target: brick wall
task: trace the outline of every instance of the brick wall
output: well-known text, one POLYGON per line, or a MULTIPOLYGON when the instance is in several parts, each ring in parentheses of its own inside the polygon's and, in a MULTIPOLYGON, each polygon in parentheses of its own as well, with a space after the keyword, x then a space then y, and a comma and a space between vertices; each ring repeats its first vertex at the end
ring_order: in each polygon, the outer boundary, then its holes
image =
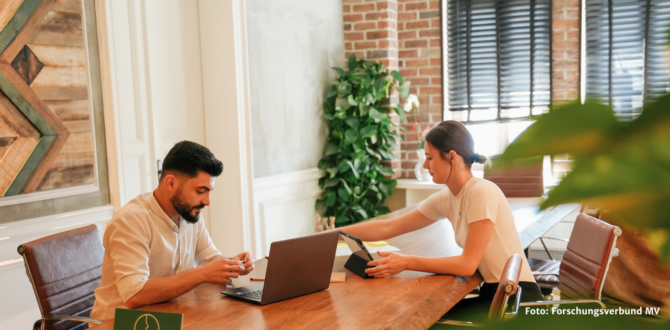
MULTIPOLYGON (((420 113, 417 119, 422 129, 427 125, 433 126, 441 121, 443 117, 442 92, 442 57, 441 0, 389 0, 381 1, 359 0, 343 0, 343 11, 345 50, 345 57, 356 52, 357 57, 380 61, 393 70, 398 69, 405 79, 412 82, 412 93, 418 95, 421 106, 420 113)), ((580 13, 579 0, 553 0, 552 19, 552 70, 552 97, 554 104, 564 103, 579 96, 579 17, 580 13)), ((411 122, 403 125, 406 130, 401 132, 402 142, 396 156, 400 161, 394 162, 394 169, 401 178, 414 178, 414 168, 416 164, 416 150, 418 143, 413 128, 414 118, 410 115, 407 119, 411 122)), ((558 158, 553 168, 559 177, 561 172, 569 170, 569 160, 565 159, 564 165, 558 158)))
POLYGON ((553 0, 552 21, 552 100, 555 105, 568 102, 577 98, 579 93, 579 73, 580 21, 580 0, 553 0))

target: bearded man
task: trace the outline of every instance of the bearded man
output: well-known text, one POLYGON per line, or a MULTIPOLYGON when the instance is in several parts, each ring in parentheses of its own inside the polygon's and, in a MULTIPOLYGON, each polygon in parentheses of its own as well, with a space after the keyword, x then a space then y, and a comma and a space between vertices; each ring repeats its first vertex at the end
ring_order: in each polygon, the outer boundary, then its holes
POLYGON ((116 308, 137 308, 142 306, 166 301, 186 293, 201 283, 231 284, 231 279, 248 274, 253 268, 253 259, 249 253, 245 252, 231 258, 224 258, 214 245, 200 216, 200 211, 210 203, 209 195, 215 184, 215 179, 223 172, 223 164, 205 147, 193 142, 183 141, 176 144, 165 157, 158 186, 155 191, 140 195, 121 208, 106 227, 103 239, 105 249, 100 287, 95 290, 95 302, 90 316, 99 320, 108 320, 114 318, 116 308))

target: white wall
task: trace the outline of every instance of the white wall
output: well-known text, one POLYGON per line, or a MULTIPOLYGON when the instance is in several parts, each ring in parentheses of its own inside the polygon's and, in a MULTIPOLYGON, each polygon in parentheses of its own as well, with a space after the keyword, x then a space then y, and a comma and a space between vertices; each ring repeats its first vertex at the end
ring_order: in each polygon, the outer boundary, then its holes
POLYGON ((330 82, 336 75, 331 67, 344 65, 342 9, 341 0, 287 0, 283 1, 261 0, 246 0, 247 33, 248 45, 254 180, 254 211, 258 251, 268 253, 271 242, 307 235, 314 232, 315 211, 314 204, 320 193, 318 182, 320 174, 316 167, 322 155, 327 133, 325 124, 322 119, 324 96, 330 82))
POLYGON ((330 80, 336 76, 331 67, 344 65, 342 6, 341 0, 246 0, 247 14, 249 64, 254 172, 254 178, 314 168, 321 157, 326 140, 326 127, 321 117, 323 113, 322 105, 326 90, 330 85, 330 80))
POLYGON ((183 140, 189 140, 205 145, 204 116, 202 82, 198 2, 190 0, 146 0, 146 19, 151 107, 153 111, 154 125, 155 151, 157 159, 162 159, 174 144, 183 140))

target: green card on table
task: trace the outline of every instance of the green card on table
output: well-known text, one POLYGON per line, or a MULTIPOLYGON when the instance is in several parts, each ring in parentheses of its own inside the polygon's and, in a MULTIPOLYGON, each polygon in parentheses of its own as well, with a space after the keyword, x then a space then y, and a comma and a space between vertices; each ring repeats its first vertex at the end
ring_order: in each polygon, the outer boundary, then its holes
POLYGON ((158 312, 138 310, 124 309, 118 308, 115 313, 114 330, 182 330, 182 325, 183 315, 181 314, 158 312))

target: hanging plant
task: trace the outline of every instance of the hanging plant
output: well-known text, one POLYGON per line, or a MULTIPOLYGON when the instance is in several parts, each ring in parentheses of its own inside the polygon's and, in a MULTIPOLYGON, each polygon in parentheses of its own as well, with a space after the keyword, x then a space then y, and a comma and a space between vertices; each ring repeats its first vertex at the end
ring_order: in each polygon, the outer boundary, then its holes
POLYGON ((393 107, 389 106, 389 96, 392 88, 396 88, 403 99, 409 95, 410 82, 405 82, 399 72, 393 71, 389 76, 383 64, 365 60, 357 60, 354 54, 348 58, 348 71, 341 68, 333 68, 339 75, 327 92, 327 99, 324 105, 324 119, 328 122, 329 132, 323 158, 319 161, 318 168, 324 171, 324 176, 318 182, 323 191, 321 196, 316 202, 316 210, 326 216, 334 216, 336 226, 347 225, 390 212, 384 204, 385 199, 389 197, 397 184, 396 180, 390 178, 394 171, 381 163, 394 158, 393 149, 396 145, 399 133, 393 130, 394 124, 389 117, 389 111, 395 111, 403 122, 407 122, 402 107, 398 106, 393 107))

